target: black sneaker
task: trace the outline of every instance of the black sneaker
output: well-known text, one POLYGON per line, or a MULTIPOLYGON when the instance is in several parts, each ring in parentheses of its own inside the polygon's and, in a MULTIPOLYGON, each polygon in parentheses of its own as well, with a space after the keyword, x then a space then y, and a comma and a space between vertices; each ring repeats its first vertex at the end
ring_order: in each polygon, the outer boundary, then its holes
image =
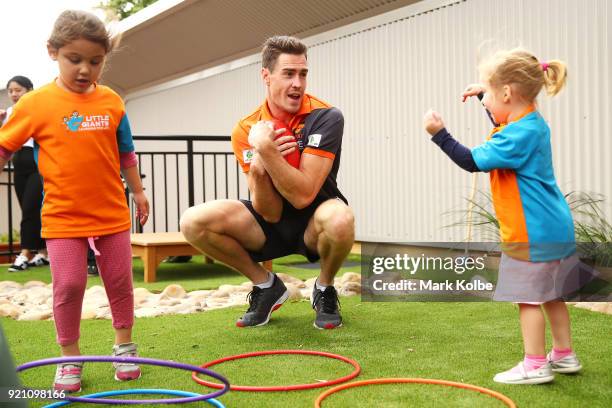
POLYGON ((274 273, 274 279, 273 284, 270 288, 262 289, 254 285, 252 290, 248 295, 249 307, 245 314, 236 322, 236 326, 240 327, 255 326, 261 326, 268 323, 271 313, 281 307, 288 297, 288 290, 282 281, 274 273))
POLYGON ((99 275, 97 264, 93 263, 95 264, 88 263, 87 268, 87 274, 91 276, 94 276, 99 275))
POLYGON ((39 253, 37 253, 29 262, 28 260, 28 265, 29 267, 33 267, 46 266, 50 264, 49 261, 46 256, 43 255, 39 253))
POLYGON ((315 283, 311 299, 311 304, 316 313, 316 316, 314 326, 319 329, 333 329, 342 325, 342 319, 339 312, 340 306, 337 292, 333 285, 327 286, 324 291, 317 289, 316 282, 315 283))

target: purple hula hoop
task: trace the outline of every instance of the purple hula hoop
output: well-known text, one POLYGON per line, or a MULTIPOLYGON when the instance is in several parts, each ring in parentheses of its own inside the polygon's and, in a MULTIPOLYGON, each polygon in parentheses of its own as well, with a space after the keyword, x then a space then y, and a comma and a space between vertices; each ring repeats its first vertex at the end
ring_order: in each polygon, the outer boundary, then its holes
POLYGON ((184 403, 194 402, 218 397, 229 391, 230 384, 226 378, 219 374, 211 370, 192 365, 156 359, 135 357, 90 356, 72 356, 68 357, 51 358, 34 361, 19 366, 15 369, 18 372, 41 366, 61 363, 80 362, 111 362, 134 363, 149 365, 153 365, 178 369, 189 371, 196 371, 214 378, 222 382, 224 385, 223 389, 211 393, 193 397, 164 399, 142 400, 130 400, 77 397, 67 396, 63 399, 75 402, 112 404, 161 404, 184 403))

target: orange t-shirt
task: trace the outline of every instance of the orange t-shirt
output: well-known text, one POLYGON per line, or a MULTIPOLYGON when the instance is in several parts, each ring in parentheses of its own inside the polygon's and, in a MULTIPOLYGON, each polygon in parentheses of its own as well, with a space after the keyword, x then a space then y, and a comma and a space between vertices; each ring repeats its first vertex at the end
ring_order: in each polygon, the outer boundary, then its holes
POLYGON ((53 82, 23 96, 14 107, 12 115, 0 131, 0 146, 13 152, 19 149, 28 138, 33 137, 35 142, 35 156, 43 182, 44 195, 42 210, 42 226, 41 237, 47 238, 94 237, 129 230, 131 225, 130 216, 120 175, 120 153, 133 151, 132 139, 123 101, 117 94, 108 87, 97 85, 94 91, 88 94, 73 93, 61 88, 53 82))

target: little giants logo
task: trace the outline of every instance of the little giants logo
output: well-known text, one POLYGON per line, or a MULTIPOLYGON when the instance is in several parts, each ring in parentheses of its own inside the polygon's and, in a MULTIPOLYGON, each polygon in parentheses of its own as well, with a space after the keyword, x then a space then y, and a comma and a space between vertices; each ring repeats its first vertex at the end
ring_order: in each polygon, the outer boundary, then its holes
POLYGON ((80 115, 76 110, 68 117, 64 117, 63 120, 64 123, 70 131, 74 132, 81 131, 100 130, 104 130, 109 129, 110 125, 110 115, 80 115))

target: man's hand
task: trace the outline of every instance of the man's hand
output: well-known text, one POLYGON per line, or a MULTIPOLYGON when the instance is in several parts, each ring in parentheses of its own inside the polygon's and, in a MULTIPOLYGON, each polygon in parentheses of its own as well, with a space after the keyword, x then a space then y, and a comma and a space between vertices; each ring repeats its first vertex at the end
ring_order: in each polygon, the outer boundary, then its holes
POLYGON ((274 141, 275 137, 285 132, 285 128, 274 131, 272 122, 266 121, 259 121, 254 125, 250 128, 248 139, 249 144, 257 150, 264 144, 269 142, 274 141))
POLYGON ((485 89, 483 85, 479 84, 475 83, 477 84, 472 84, 468 85, 462 94, 462 102, 465 102, 468 98, 472 96, 476 96, 481 93, 485 93, 485 89))
POLYGON ((423 120, 424 126, 427 132, 432 136, 433 136, 445 127, 441 117, 437 112, 431 109, 426 112, 423 120))
MULTIPOLYGON (((282 136, 274 140, 276 147, 282 156, 286 156, 294 152, 298 147, 296 140, 293 136, 282 136)), ((267 173, 258 153, 255 153, 251 161, 250 165, 249 172, 258 175, 267 174, 267 173)))
MULTIPOLYGON (((281 136, 274 140, 274 142, 282 156, 286 156, 294 152, 298 147, 295 137, 291 135, 281 136)), ((279 130, 284 130, 283 128, 279 130)))

